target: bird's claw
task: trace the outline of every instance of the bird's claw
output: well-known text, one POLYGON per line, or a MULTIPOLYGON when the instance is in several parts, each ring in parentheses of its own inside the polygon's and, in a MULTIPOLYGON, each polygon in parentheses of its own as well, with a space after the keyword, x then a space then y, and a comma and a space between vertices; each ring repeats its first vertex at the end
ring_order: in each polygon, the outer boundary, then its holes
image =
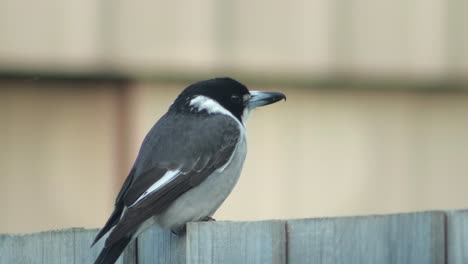
POLYGON ((209 216, 207 216, 202 219, 201 220, 201 221, 205 221, 209 222, 216 221, 215 219, 209 216))

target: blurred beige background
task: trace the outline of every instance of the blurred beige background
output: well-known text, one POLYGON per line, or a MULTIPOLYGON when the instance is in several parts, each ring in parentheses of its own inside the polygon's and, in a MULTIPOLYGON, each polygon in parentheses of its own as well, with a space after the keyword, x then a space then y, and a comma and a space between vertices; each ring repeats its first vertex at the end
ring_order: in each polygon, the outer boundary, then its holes
POLYGON ((468 207, 468 79, 468 4, 464 1, 422 0, 278 1, 56 1, 0 0, 0 232, 28 232, 68 227, 101 227, 113 209, 113 200, 135 157, 142 139, 153 124, 167 109, 179 92, 192 82, 217 76, 233 76, 253 89, 281 91, 288 95, 288 101, 260 109, 248 121, 249 152, 240 181, 234 191, 215 216, 218 220, 248 220, 369 214, 468 207))

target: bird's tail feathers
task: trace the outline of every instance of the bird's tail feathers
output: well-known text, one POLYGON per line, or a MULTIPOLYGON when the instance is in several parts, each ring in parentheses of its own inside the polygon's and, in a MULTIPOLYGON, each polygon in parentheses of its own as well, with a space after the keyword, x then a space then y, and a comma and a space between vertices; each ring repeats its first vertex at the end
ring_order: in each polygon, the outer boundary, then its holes
POLYGON ((124 250, 125 248, 131 240, 131 236, 129 237, 125 237, 113 244, 108 246, 105 246, 100 253, 94 264, 112 264, 116 262, 116 261, 124 250))
POLYGON ((103 228, 99 231, 91 245, 92 248, 109 230, 110 230, 116 225, 121 216, 123 210, 122 208, 123 206, 120 207, 115 209, 111 216, 106 223, 103 228))

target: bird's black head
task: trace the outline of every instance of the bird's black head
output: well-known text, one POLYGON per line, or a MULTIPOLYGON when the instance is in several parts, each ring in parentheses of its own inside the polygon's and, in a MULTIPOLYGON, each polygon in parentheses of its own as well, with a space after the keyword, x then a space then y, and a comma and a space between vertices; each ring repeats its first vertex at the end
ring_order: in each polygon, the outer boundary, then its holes
POLYGON ((279 93, 257 92, 249 92, 246 86, 231 78, 226 77, 222 78, 217 78, 198 82, 190 85, 179 95, 169 110, 171 111, 212 114, 226 114, 231 115, 238 119, 242 124, 245 121, 246 115, 249 111, 256 107, 273 103, 286 98, 283 94, 279 93))

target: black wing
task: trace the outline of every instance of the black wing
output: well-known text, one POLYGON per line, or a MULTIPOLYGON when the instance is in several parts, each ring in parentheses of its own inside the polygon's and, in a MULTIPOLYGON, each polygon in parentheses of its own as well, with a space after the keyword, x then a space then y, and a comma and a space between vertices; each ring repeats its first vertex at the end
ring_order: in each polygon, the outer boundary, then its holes
POLYGON ((239 123, 234 119, 225 115, 208 115, 200 116, 194 115, 190 116, 179 114, 166 113, 155 125, 148 134, 143 143, 133 169, 117 198, 116 204, 122 205, 122 209, 116 209, 108 222, 112 223, 108 228, 104 227, 106 233, 112 226, 116 225, 106 241, 106 247, 116 243, 132 234, 147 219, 162 212, 173 201, 188 190, 200 183, 215 170, 227 163, 232 155, 240 135, 239 123), (142 199, 138 200, 142 194, 169 170, 179 170, 180 174, 172 180, 154 192, 149 194, 142 199), (113 218, 114 214, 119 216, 113 218), (124 207, 128 208, 123 212, 124 207))

